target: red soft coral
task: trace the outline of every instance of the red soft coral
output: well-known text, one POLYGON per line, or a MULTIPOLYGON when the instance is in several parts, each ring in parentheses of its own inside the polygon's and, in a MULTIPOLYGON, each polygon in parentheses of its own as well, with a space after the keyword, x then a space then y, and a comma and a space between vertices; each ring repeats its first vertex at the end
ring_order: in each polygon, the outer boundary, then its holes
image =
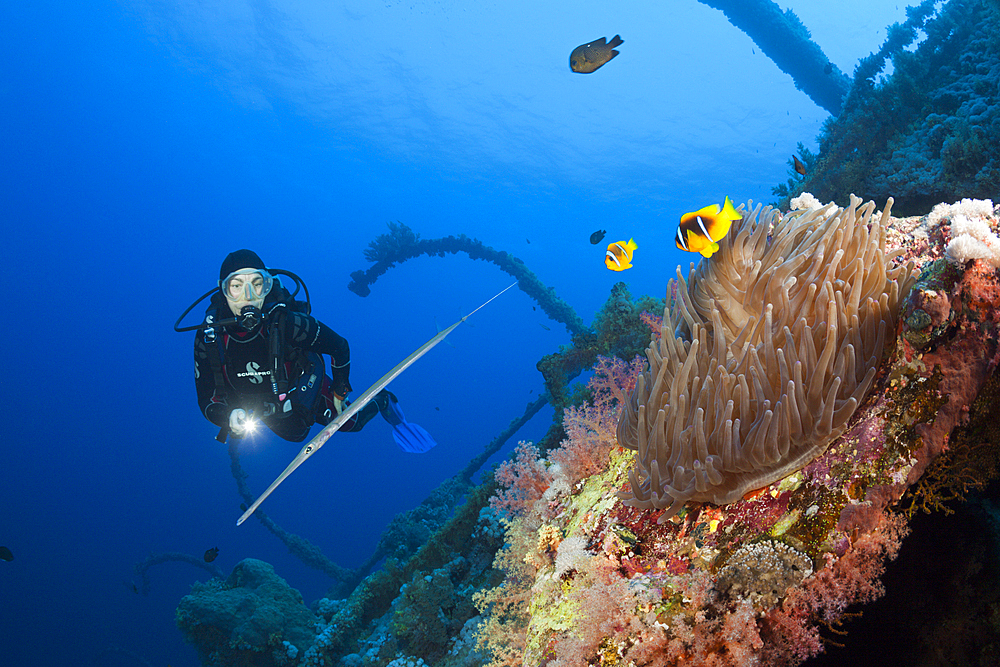
POLYGON ((768 613, 764 621, 767 644, 764 652, 765 664, 776 665, 793 665, 820 652, 823 648, 815 623, 837 624, 841 621, 848 606, 857 603, 869 602, 882 596, 885 591, 879 578, 883 572, 887 561, 894 559, 907 531, 905 519, 899 515, 884 513, 882 521, 873 530, 858 537, 844 555, 838 559, 834 554, 826 554, 827 565, 804 582, 802 586, 791 590, 781 606, 768 613))

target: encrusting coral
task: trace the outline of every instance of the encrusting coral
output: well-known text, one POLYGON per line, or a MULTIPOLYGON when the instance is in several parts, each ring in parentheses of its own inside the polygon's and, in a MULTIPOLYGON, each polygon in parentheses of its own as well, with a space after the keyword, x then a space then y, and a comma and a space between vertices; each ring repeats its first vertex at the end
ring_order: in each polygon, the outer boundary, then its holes
POLYGON ((617 430, 618 444, 637 451, 635 470, 630 473, 631 491, 622 495, 627 506, 667 510, 659 520, 664 521, 690 500, 729 504, 796 471, 818 456, 842 432, 872 383, 886 341, 895 330, 899 305, 915 278, 912 263, 894 265, 893 258, 903 251, 887 252, 885 230, 892 200, 880 216, 874 216, 875 205, 853 198, 846 210, 831 206, 780 215, 776 210, 758 208, 730 230, 727 242, 709 259, 701 262, 685 283, 678 267, 677 298, 665 309, 661 334, 645 351, 649 364, 628 401, 617 430))
POLYGON ((782 542, 770 539, 746 545, 734 552, 725 566, 718 573, 716 587, 721 593, 744 597, 760 608, 772 608, 782 599, 789 588, 796 586, 812 573, 812 561, 807 555, 782 542))

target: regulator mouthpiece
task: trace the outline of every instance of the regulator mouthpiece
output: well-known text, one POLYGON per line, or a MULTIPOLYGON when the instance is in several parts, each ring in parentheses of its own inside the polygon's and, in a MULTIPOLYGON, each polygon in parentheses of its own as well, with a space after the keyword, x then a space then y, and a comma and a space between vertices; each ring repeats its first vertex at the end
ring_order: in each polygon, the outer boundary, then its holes
POLYGON ((250 331, 259 325, 261 321, 261 313, 260 309, 253 305, 247 305, 242 308, 238 317, 238 326, 246 331, 250 331))

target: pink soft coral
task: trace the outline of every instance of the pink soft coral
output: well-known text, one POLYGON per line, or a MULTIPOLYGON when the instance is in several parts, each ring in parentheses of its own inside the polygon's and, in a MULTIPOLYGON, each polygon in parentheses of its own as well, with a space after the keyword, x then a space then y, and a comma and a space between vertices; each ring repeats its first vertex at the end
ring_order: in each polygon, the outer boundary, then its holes
POLYGON ((588 386, 592 393, 592 402, 579 407, 571 407, 566 410, 563 423, 568 437, 549 457, 552 462, 560 466, 561 474, 568 479, 575 481, 602 471, 606 468, 610 451, 616 444, 615 433, 622 406, 643 368, 645 360, 638 356, 629 364, 618 358, 600 357, 588 386))
POLYGON ((490 498, 490 505, 494 512, 512 517, 518 516, 530 510, 552 482, 552 476, 539 456, 539 449, 530 442, 522 441, 516 446, 513 460, 501 463, 494 476, 499 488, 495 495, 490 498))

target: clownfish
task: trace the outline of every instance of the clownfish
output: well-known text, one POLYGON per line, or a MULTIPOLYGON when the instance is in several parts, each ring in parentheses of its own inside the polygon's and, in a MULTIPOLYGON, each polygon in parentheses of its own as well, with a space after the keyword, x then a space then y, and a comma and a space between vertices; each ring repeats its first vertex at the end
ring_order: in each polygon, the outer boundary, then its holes
POLYGON ((704 257, 708 258, 719 249, 718 241, 725 237, 729 232, 732 222, 742 220, 741 214, 736 211, 728 195, 721 210, 717 205, 710 205, 696 211, 682 215, 677 233, 676 242, 677 247, 685 251, 701 253, 704 257))
POLYGON ((632 267, 631 261, 633 256, 633 252, 637 249, 636 243, 630 238, 628 242, 622 241, 610 244, 607 249, 605 261, 607 268, 614 271, 622 271, 632 267))

